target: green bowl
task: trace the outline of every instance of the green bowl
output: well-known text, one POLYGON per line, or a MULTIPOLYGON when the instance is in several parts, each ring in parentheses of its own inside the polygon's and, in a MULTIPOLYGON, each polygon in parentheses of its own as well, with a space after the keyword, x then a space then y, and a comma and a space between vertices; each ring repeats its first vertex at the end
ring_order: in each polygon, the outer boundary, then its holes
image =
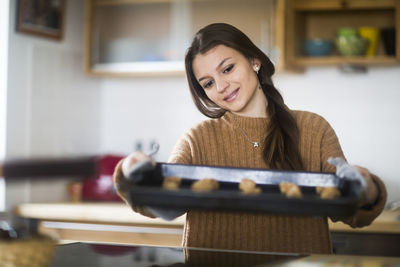
POLYGON ((362 56, 366 55, 366 51, 368 47, 369 43, 369 40, 358 36, 354 36, 350 35, 352 36, 338 36, 336 40, 336 45, 337 49, 342 56, 362 56))

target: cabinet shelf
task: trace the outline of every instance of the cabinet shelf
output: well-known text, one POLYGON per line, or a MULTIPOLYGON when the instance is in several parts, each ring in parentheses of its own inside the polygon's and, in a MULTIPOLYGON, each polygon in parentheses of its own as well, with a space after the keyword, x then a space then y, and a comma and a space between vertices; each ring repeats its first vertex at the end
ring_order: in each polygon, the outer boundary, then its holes
POLYGON ((293 8, 297 10, 305 10, 309 11, 314 10, 339 10, 337 9, 343 10, 362 9, 366 10, 367 9, 371 9, 394 8, 396 0, 378 0, 380 1, 372 0, 326 0, 322 1, 318 0, 296 0, 293 4, 293 8))
POLYGON ((300 65, 305 66, 331 65, 349 64, 370 65, 390 65, 398 63, 398 61, 395 57, 385 56, 363 57, 345 57, 339 56, 317 57, 309 57, 301 56, 296 58, 296 62, 300 65))
MULTIPOLYGON (((99 6, 114 6, 125 5, 144 4, 152 4, 167 3, 171 3, 177 0, 95 0, 94 5, 99 6)), ((191 1, 207 1, 205 0, 188 0, 191 1)))
POLYGON ((131 0, 86 0, 85 21, 85 70, 87 74, 105 76, 119 76, 180 75, 184 74, 184 55, 195 33, 201 28, 211 23, 222 22, 231 24, 245 32, 256 45, 267 54, 273 54, 276 49, 275 36, 275 1, 266 0, 131 0))
POLYGON ((184 67, 184 61, 158 61, 153 62, 130 62, 112 63, 96 64, 92 66, 92 73, 102 76, 106 75, 113 76, 140 76, 167 75, 184 75, 185 72, 184 67))
POLYGON ((281 63, 281 68, 289 70, 302 70, 308 66, 353 64, 370 66, 375 65, 395 65, 400 63, 400 0, 383 0, 379 1, 369 0, 280 0, 282 13, 281 31, 283 32, 279 41, 282 52, 281 63), (345 27, 359 28, 366 26, 380 29, 387 28, 394 28, 396 33, 396 40, 395 55, 388 55, 385 50, 382 38, 379 39, 377 48, 374 57, 368 57, 364 56, 358 57, 346 57, 340 56, 336 53, 325 57, 307 57, 303 49, 303 45, 304 41, 312 39, 325 39, 335 43, 338 29, 345 27))

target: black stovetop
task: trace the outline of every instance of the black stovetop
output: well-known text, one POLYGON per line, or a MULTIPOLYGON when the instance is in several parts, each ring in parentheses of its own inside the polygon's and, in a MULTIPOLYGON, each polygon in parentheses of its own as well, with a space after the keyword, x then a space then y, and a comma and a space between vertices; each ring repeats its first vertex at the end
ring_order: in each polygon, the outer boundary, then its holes
POLYGON ((294 254, 284 254, 236 251, 200 249, 190 249, 163 247, 135 246, 101 244, 71 243, 57 246, 50 267, 74 267, 83 266, 87 267, 91 266, 108 267, 141 266, 145 267, 156 266, 170 266, 172 267, 185 266, 263 266, 280 265, 305 256, 294 254))

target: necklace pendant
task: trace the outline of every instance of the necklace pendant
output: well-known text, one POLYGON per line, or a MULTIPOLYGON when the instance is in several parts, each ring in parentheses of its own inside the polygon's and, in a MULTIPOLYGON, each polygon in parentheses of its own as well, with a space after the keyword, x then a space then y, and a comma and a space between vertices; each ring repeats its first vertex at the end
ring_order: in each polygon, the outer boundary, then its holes
POLYGON ((253 147, 255 148, 259 147, 259 143, 257 142, 253 142, 253 147))

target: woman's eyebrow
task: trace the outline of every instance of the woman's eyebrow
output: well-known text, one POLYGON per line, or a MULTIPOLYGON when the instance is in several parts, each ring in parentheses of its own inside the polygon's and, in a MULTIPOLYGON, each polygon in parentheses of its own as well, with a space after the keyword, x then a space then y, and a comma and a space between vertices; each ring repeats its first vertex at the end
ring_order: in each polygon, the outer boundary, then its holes
POLYGON ((228 57, 224 59, 223 59, 217 67, 216 69, 219 69, 225 62, 231 58, 232 57, 228 57))
MULTIPOLYGON (((232 57, 228 57, 224 59, 218 64, 218 66, 216 68, 217 71, 225 62, 231 58, 232 57)), ((207 78, 208 77, 201 77, 198 81, 200 82, 201 81, 207 78)))

